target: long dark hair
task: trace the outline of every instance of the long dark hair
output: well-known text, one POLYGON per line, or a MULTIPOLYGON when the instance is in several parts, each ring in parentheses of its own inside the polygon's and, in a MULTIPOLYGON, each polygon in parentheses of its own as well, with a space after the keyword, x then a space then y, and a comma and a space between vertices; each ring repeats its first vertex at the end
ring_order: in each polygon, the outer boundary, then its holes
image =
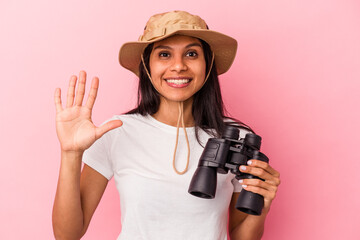
MULTIPOLYGON (((193 98, 192 113, 195 123, 195 132, 196 138, 201 145, 198 133, 200 128, 214 137, 221 137, 225 129, 226 125, 232 125, 253 132, 251 128, 242 122, 226 115, 229 115, 224 106, 221 94, 215 60, 212 67, 207 81, 199 91, 194 94, 193 98)), ((153 115, 159 110, 160 100, 159 94, 153 86, 142 63, 139 64, 139 79, 138 92, 137 107, 126 113, 131 114, 137 113, 144 116, 148 114, 153 115)), ((202 45, 205 57, 206 65, 206 73, 208 73, 211 64, 212 56, 212 52, 210 46, 203 40, 199 39, 202 45)), ((143 55, 145 65, 150 73, 149 63, 150 55, 153 48, 153 44, 149 44, 145 49, 143 55)))

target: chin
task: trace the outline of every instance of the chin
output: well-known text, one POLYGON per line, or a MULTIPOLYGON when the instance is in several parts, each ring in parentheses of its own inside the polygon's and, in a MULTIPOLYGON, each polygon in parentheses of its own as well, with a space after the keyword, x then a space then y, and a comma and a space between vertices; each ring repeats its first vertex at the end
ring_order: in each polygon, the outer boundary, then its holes
POLYGON ((192 96, 188 97, 189 96, 176 96, 166 97, 165 95, 164 99, 169 102, 184 102, 192 100, 192 96))

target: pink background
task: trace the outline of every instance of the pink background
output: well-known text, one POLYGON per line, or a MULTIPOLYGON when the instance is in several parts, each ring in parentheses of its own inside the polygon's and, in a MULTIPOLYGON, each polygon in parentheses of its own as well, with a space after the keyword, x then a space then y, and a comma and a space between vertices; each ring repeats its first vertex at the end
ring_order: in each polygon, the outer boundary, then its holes
MULTIPOLYGON (((359 225, 360 219, 360 190, 359 183, 360 155, 358 150, 360 87, 360 2, 356 0, 261 0, 184 1, 171 3, 162 0, 144 1, 133 0, 129 1, 51 1, 45 0, 23 1, 1 0, 0 5, 0 32, 1 36, 0 53, 1 82, 0 93, 0 139, 1 161, 0 184, 0 239, 52 239, 51 214, 59 167, 59 146, 55 132, 53 94, 56 87, 66 90, 69 77, 83 69, 87 71, 89 77, 100 76, 100 90, 92 119, 98 124, 115 114, 122 113, 133 107, 136 99, 136 78, 117 63, 117 54, 121 44, 138 38, 148 18, 155 13, 177 9, 186 10, 205 19, 210 28, 233 36, 239 43, 238 54, 230 71, 220 77, 225 104, 232 115, 249 124, 263 137, 263 151, 270 157, 272 166, 281 172, 282 183, 266 223, 266 232, 263 239, 291 240, 316 239, 360 239, 359 225)), ((111 180, 84 239, 115 239, 120 229, 119 197, 111 180)))

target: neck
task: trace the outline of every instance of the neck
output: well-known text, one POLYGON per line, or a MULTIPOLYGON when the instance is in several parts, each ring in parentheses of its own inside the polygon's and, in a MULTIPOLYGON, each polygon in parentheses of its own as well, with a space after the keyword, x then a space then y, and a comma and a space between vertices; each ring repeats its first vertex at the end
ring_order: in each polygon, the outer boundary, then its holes
MULTIPOLYGON (((159 109, 156 113, 152 115, 155 119, 161 122, 171 126, 177 126, 177 124, 179 113, 179 104, 180 102, 169 101, 161 97, 161 99, 159 109)), ((192 104, 193 102, 192 98, 183 102, 183 110, 185 127, 192 127, 195 125, 193 116, 192 115, 192 104)))

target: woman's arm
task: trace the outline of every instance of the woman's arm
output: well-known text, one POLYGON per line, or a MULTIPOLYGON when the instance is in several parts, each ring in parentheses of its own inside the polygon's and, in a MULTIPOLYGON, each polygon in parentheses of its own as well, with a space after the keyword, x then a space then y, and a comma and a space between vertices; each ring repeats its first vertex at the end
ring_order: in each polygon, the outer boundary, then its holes
POLYGON ((240 211, 235 208, 236 201, 240 193, 234 193, 232 197, 229 209, 229 232, 232 240, 254 240, 261 239, 264 231, 264 225, 266 217, 270 209, 271 204, 276 195, 277 190, 280 183, 280 174, 267 163, 262 161, 252 159, 247 166, 241 166, 240 169, 241 172, 248 173, 259 177, 265 180, 265 181, 257 179, 243 179, 242 184, 244 189, 262 195, 264 198, 264 207, 260 216, 249 215, 240 211), (245 169, 241 168, 245 167, 245 169))
POLYGON ((66 107, 63 108, 61 100, 61 90, 57 88, 54 97, 56 109, 56 129, 61 148, 61 163, 57 190, 54 202, 53 211, 53 228, 56 239, 80 239, 85 232, 92 216, 102 196, 107 184, 107 179, 86 165, 81 173, 82 158, 84 151, 106 132, 122 125, 120 120, 111 121, 100 127, 95 127, 91 120, 91 114, 98 90, 99 82, 97 77, 93 78, 88 98, 85 104, 82 104, 85 93, 86 73, 82 71, 80 72, 76 95, 75 91, 77 79, 76 75, 71 77, 67 97, 66 107))
POLYGON ((240 193, 234 193, 232 197, 229 209, 229 229, 230 239, 233 240, 239 239, 244 240, 254 240, 261 239, 264 229, 264 224, 267 213, 264 210, 260 216, 256 216, 247 214, 236 209, 235 207, 238 197, 240 193))
POLYGON ((53 208, 53 226, 54 234, 56 239, 80 239, 85 233, 95 210, 98 205, 107 185, 108 181, 106 178, 85 164, 81 174, 80 175, 81 165, 81 160, 82 154, 62 153, 61 165, 60 170, 57 190, 53 208))

